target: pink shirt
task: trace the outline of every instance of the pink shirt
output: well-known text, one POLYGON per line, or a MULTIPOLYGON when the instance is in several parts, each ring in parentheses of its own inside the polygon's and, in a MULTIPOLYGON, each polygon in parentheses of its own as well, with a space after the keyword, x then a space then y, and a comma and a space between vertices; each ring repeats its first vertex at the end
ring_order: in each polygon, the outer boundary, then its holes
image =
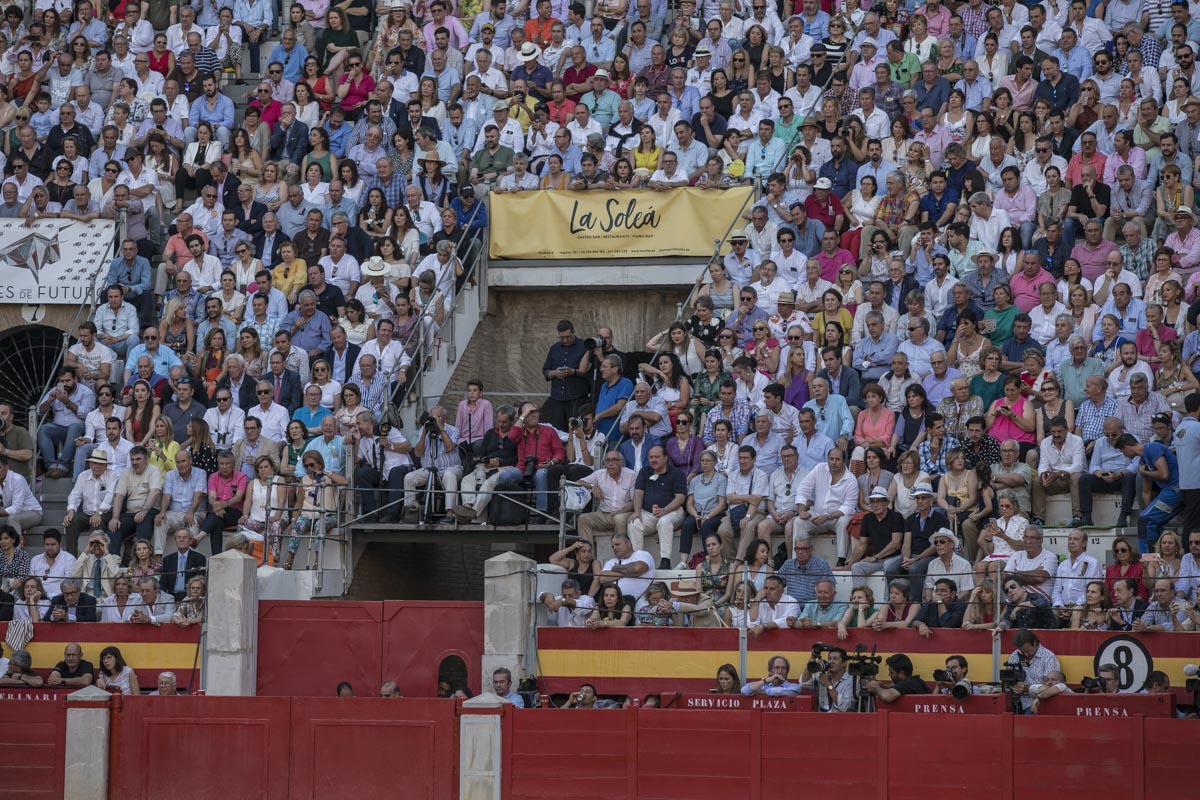
POLYGON ((998 88, 1004 88, 1008 89, 1013 98, 1013 107, 1018 111, 1025 111, 1030 110, 1034 92, 1038 82, 1031 79, 1026 82, 1023 88, 1018 86, 1014 76, 1010 75, 999 80, 998 88))
POLYGON ((1009 284, 1013 297, 1013 303, 1023 312, 1027 313, 1041 303, 1038 297, 1038 287, 1045 282, 1055 283, 1053 276, 1044 269, 1040 268, 1033 278, 1028 278, 1022 270, 1010 277, 1009 284))
POLYGON ((459 403, 455 420, 455 427, 459 430, 460 441, 472 443, 483 439, 487 431, 493 427, 493 407, 489 400, 482 398, 476 402, 473 412, 469 407, 469 402, 465 399, 459 403))
POLYGON ((1010 196, 1006 190, 999 191, 995 196, 995 207, 1008 212, 1010 220, 1014 225, 1035 221, 1035 216, 1037 201, 1037 196, 1033 189, 1027 184, 1022 181, 1015 196, 1010 196))
POLYGON ((831 256, 827 255, 823 250, 816 256, 816 260, 821 264, 821 278, 832 283, 836 282, 838 269, 841 265, 848 264, 852 266, 856 266, 853 257, 847 250, 839 248, 835 254, 831 256))
POLYGON ((1117 151, 1106 157, 1105 166, 1101 180, 1112 187, 1117 187, 1117 171, 1121 166, 1128 165, 1134 170, 1135 175, 1138 180, 1146 180, 1148 166, 1146 162, 1145 151, 1138 147, 1131 147, 1128 154, 1128 159, 1123 159, 1117 151))
MULTIPOLYGON (((1185 239, 1181 239, 1177 230, 1166 237, 1165 246, 1174 250, 1177 255, 1177 271, 1184 277, 1190 276, 1200 268, 1200 229, 1193 227, 1185 239)), ((1189 279, 1189 285, 1193 284, 1189 279)))
POLYGON ((928 10, 928 6, 923 6, 916 12, 922 14, 927 17, 928 23, 928 35, 938 38, 948 34, 951 14, 948 8, 944 5, 940 5, 937 12, 932 14, 928 10))
POLYGON ((208 483, 209 497, 210 501, 226 502, 233 498, 239 491, 243 491, 248 483, 248 479, 244 473, 235 469, 229 479, 223 478, 218 472, 209 477, 208 483))
MULTIPOLYGON (((1117 249, 1116 243, 1103 239, 1094 250, 1090 248, 1085 241, 1081 241, 1073 247, 1070 256, 1080 262, 1084 277, 1093 282, 1105 272, 1105 261, 1108 254, 1117 249)), ((1197 235, 1197 243, 1200 244, 1200 235, 1197 235)), ((1168 238, 1167 247, 1171 246, 1168 238)))
POLYGON ((375 82, 371 76, 364 73, 358 84, 350 84, 350 73, 344 73, 338 85, 350 85, 346 97, 341 100, 342 105, 347 108, 354 108, 364 103, 369 99, 375 88, 375 82))

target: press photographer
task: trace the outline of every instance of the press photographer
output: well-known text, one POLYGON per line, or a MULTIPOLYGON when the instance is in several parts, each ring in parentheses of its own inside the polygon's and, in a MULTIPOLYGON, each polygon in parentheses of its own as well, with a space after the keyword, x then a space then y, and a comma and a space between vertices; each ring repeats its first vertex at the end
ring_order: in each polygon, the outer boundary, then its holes
POLYGON ((893 703, 901 697, 910 694, 928 694, 928 689, 923 679, 913 674, 913 665, 911 660, 906 654, 897 653, 888 657, 885 662, 889 673, 889 686, 876 679, 870 680, 866 683, 866 690, 880 701, 887 703, 893 703))
MULTIPOLYGON (((445 509, 451 509, 457 504, 459 487, 463 472, 457 447, 458 431, 454 426, 446 423, 444 408, 435 406, 419 420, 420 435, 413 451, 421 466, 404 476, 405 512, 416 511, 418 499, 416 489, 432 484, 436 487, 440 483, 444 491, 445 509)), ((433 495, 425 506, 423 516, 427 523, 434 522, 435 511, 441 503, 441 497, 433 495)), ((453 517, 447 516, 445 522, 454 523, 453 517)))
POLYGON ((1052 683, 1051 673, 1062 671, 1056 655, 1043 646, 1035 633, 1027 629, 1019 629, 1014 636, 1014 644, 1016 648, 1010 656, 1005 667, 1001 669, 1001 685, 1014 699, 1014 711, 1021 713, 1031 713, 1033 700, 1030 690, 1031 685, 1052 683), (1021 674, 1011 676, 1013 680, 1006 680, 1006 670, 1019 670, 1021 674))
POLYGON ((855 709, 856 695, 854 688, 854 679, 847 671, 847 652, 842 648, 818 643, 813 645, 811 658, 806 665, 800 681, 801 686, 815 691, 817 695, 817 709, 822 712, 841 713, 851 712, 855 709))
POLYGON ((549 468, 547 481, 550 490, 554 492, 549 498, 549 514, 556 514, 559 506, 559 496, 558 491, 563 478, 576 482, 591 475, 602 462, 605 449, 606 436, 594 430, 594 408, 590 403, 582 406, 579 411, 579 415, 568 419, 568 433, 565 445, 565 462, 549 468))
POLYGON ((968 663, 965 657, 960 655, 952 655, 945 660, 945 670, 934 670, 933 676, 936 686, 935 693, 944 695, 948 694, 957 699, 963 699, 972 694, 978 693, 977 689, 968 677, 968 663))

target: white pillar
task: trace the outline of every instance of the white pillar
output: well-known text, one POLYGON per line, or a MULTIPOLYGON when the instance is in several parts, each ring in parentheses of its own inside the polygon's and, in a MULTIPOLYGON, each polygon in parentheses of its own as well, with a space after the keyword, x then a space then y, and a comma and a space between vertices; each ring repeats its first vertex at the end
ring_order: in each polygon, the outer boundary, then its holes
POLYGON ((464 712, 460 717, 460 780, 459 797, 463 800, 500 800, 501 793, 503 752, 502 747, 501 709, 511 702, 490 692, 485 692, 464 702, 462 706, 464 712))
POLYGON ((64 795, 75 800, 107 800, 109 780, 108 767, 109 761, 110 693, 93 686, 89 686, 68 695, 65 741, 64 778, 64 795))
POLYGON ((528 647, 536 564, 533 560, 510 551, 485 561, 485 601, 484 653, 482 661, 482 687, 486 693, 491 685, 492 671, 504 666, 513 672, 514 684, 524 675, 530 673, 528 647))
POLYGON ((211 695, 236 696, 253 696, 256 690, 257 632, 257 565, 255 559, 237 551, 224 551, 208 561, 208 587, 205 678, 206 692, 211 695))

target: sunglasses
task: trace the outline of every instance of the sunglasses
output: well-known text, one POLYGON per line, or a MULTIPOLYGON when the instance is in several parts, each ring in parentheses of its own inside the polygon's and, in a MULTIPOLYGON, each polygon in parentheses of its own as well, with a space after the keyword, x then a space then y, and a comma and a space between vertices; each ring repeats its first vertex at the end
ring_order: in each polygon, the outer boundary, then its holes
POLYGON ((683 426, 690 425, 691 421, 687 419, 677 419, 675 424, 678 426, 683 426))
POLYGON ((268 390, 256 390, 256 395, 261 396, 270 395, 272 391, 268 390))
POLYGON ((226 396, 222 396, 224 397, 217 397, 216 400, 218 402, 223 402, 230 401, 232 397, 226 396))
POLYGON ((142 340, 147 341, 156 341, 158 340, 158 336, 147 336, 142 340))

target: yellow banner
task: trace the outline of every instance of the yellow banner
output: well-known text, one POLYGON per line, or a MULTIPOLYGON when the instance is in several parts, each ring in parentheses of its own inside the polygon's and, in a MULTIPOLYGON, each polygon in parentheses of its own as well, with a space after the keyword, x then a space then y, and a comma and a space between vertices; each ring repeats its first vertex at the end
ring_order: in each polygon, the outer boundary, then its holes
POLYGON ((660 192, 649 190, 600 191, 531 191, 490 195, 490 257, 508 259, 580 259, 683 256, 709 257, 716 240, 724 235, 734 217, 742 211, 752 188, 738 187, 725 190, 675 189, 660 192))

